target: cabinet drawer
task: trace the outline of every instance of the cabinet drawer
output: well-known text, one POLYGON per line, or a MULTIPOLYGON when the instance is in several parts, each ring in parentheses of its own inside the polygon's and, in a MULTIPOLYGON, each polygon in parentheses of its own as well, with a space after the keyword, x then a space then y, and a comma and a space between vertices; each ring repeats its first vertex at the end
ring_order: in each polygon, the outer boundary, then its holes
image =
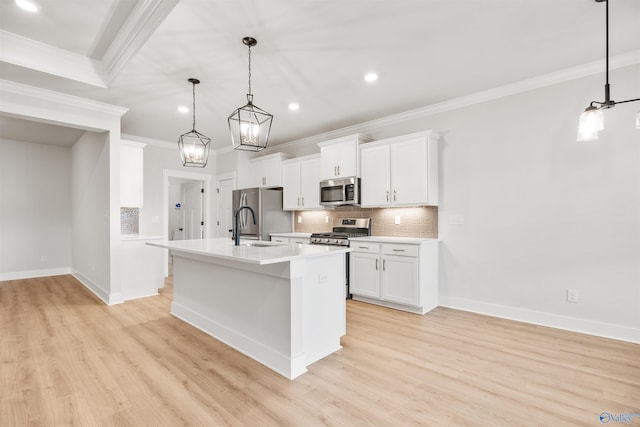
POLYGON ((271 235, 271 240, 272 242, 285 243, 289 243, 290 241, 290 239, 286 237, 272 236, 271 235))
POLYGON ((371 242, 360 242, 356 241, 350 243, 350 247, 354 252, 358 252, 373 253, 378 254, 380 251, 380 244, 371 242))
POLYGON ((382 253, 388 255, 393 255, 413 257, 419 257, 419 245, 399 244, 382 244, 382 253))

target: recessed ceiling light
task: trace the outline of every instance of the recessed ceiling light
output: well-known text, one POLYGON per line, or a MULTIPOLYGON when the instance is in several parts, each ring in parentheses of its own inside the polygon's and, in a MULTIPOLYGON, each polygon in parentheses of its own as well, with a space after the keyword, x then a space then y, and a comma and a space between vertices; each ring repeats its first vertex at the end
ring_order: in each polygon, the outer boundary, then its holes
POLYGON ((39 11, 41 9, 40 8, 39 4, 32 0, 15 0, 15 4, 22 9, 26 11, 34 13, 39 11))
POLYGON ((368 82, 374 82, 378 79, 378 75, 377 74, 372 72, 373 73, 368 73, 364 76, 364 80, 368 82))
POLYGON ((185 106, 179 106, 178 109, 179 112, 185 114, 189 112, 189 108, 185 106))
POLYGON ((300 107, 298 103, 294 102, 290 102, 292 103, 289 103, 288 108, 293 111, 299 110, 300 107))

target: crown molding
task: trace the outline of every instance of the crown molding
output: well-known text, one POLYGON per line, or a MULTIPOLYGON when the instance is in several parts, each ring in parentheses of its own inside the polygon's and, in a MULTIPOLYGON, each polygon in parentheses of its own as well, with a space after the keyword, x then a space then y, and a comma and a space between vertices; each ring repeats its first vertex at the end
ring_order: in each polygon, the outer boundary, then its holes
POLYGON ((21 36, 4 30, 0 30, 0 62, 4 62, 91 85, 103 88, 107 87, 103 66, 100 62, 84 56, 21 36))
POLYGON ((117 33, 101 59, 97 60, 21 36, 4 30, 0 30, 0 61, 27 68, 102 88, 107 88, 110 83, 148 39, 174 8, 180 0, 145 0, 139 2, 117 33))
POLYGON ((160 148, 176 150, 177 146, 177 142, 173 142, 144 137, 129 134, 121 133, 121 140, 125 140, 144 144, 160 148))
MULTIPOLYGON (((268 147, 264 152, 272 152, 281 151, 293 146, 299 147, 358 133, 368 134, 373 131, 405 122, 494 100, 581 78, 604 73, 605 67, 604 59, 532 78, 459 97, 400 113, 311 136, 268 147)), ((610 70, 618 69, 640 64, 640 49, 611 57, 609 66, 610 70)))
POLYGON ((112 81, 116 76, 155 31, 179 2, 179 0, 145 0, 138 3, 116 35, 103 56, 101 62, 105 72, 107 83, 112 81))
MULTIPOLYGON (((11 94, 18 95, 34 99, 41 102, 50 102, 65 106, 87 110, 113 116, 120 117, 130 110, 127 108, 62 93, 50 90, 22 84, 7 80, 0 79, 0 93, 11 94)), ((1 100, 5 96, 0 96, 1 100)))

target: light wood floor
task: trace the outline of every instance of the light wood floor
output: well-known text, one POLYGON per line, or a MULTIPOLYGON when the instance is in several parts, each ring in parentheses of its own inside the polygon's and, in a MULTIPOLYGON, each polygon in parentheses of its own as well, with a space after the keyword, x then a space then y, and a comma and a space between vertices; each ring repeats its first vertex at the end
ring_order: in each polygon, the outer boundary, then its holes
MULTIPOLYGON (((262 426, 364 425, 387 426, 412 425, 441 426, 600 425, 600 413, 640 413, 640 346, 442 308, 420 316, 352 301, 348 302, 348 335, 342 339, 343 349, 311 366, 309 372, 292 382, 170 315, 171 283, 157 296, 107 307, 69 275, 0 283, 0 426, 116 425, 120 426, 233 425, 262 426)), ((635 418, 631 425, 640 425, 640 418, 635 418)))

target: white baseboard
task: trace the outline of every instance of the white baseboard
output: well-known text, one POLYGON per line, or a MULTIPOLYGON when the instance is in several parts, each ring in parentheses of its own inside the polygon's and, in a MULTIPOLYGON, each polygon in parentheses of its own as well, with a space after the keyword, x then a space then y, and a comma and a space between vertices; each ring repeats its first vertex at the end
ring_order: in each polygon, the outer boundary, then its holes
POLYGON ((106 304, 111 305, 122 303, 124 302, 124 300, 121 293, 115 293, 111 294, 106 291, 97 284, 76 270, 73 270, 71 274, 83 285, 90 291, 106 304))
POLYGON ((440 306, 523 322, 560 329, 634 343, 640 343, 640 329, 626 326, 594 321, 515 307, 489 303, 465 298, 439 296, 439 302, 440 306))
POLYGON ((56 276, 60 275, 71 274, 72 272, 70 267, 64 267, 62 268, 44 269, 30 270, 10 272, 0 273, 0 281, 18 280, 51 276, 56 276))

